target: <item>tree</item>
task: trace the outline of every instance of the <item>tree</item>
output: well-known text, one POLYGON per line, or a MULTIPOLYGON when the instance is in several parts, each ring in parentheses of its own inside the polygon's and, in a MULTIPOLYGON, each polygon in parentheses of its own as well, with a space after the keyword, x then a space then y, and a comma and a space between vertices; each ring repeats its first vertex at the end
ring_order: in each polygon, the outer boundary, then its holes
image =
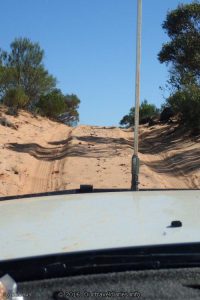
POLYGON ((134 126, 134 119, 135 109, 134 107, 130 109, 129 114, 125 115, 122 119, 121 118, 120 125, 128 128, 134 126))
MULTIPOLYGON (((139 120, 140 124, 144 124, 149 122, 151 118, 158 116, 159 112, 159 110, 155 105, 151 104, 149 104, 147 100, 145 100, 141 103, 140 108, 140 113, 139 120)), ((134 125, 134 118, 135 108, 131 108, 129 114, 124 116, 120 122, 120 124, 121 126, 130 127, 134 125)))
POLYGON ((79 120, 79 115, 78 110, 80 102, 80 100, 76 95, 72 94, 70 95, 68 95, 64 96, 64 100, 66 105, 66 111, 62 114, 60 115, 60 119, 66 124, 72 126, 78 125, 77 124, 79 120))
POLYGON ((181 121, 187 128, 192 129, 193 134, 194 133, 199 133, 200 131, 200 88, 196 85, 189 85, 184 88, 184 89, 176 91, 176 92, 167 99, 167 103, 172 107, 174 112, 178 115, 181 121))
POLYGON ((169 83, 175 87, 175 89, 179 89, 183 86, 187 84, 200 84, 200 5, 199 0, 195 2, 190 4, 180 5, 174 10, 170 11, 167 15, 166 19, 162 26, 168 35, 170 39, 170 41, 162 46, 162 48, 158 55, 159 61, 162 63, 171 64, 170 75, 170 79, 169 83))
POLYGON ((12 87, 13 88, 22 87, 28 96, 30 104, 33 104, 37 102, 42 94, 46 94, 50 92, 54 88, 56 83, 56 79, 51 75, 49 75, 48 71, 45 69, 43 64, 44 52, 40 47, 38 43, 32 43, 29 39, 25 38, 15 39, 11 44, 11 51, 10 53, 0 50, 0 91, 1 95, 3 94, 12 87))
POLYGON ((9 91, 11 89, 16 87, 15 76, 15 70, 14 70, 11 68, 6 67, 2 66, 0 66, 0 95, 1 101, 8 90, 9 91))
POLYGON ((180 121, 195 132, 200 131, 200 4, 198 0, 190 4, 180 5, 176 9, 169 12, 163 25, 163 28, 167 33, 170 39, 170 42, 164 44, 158 56, 160 62, 165 63, 170 66, 169 72, 170 76, 168 83, 168 87, 170 90, 170 96, 166 101, 168 106, 172 108, 175 113, 179 116, 180 121))
POLYGON ((143 124, 148 123, 150 118, 157 116, 158 116, 159 112, 159 109, 153 104, 149 104, 147 100, 145 100, 141 103, 140 108, 140 121, 141 125, 143 122, 143 124))
POLYGON ((70 95, 63 95, 60 89, 54 89, 52 92, 46 95, 41 96, 39 101, 37 104, 37 108, 42 115, 59 120, 68 125, 72 126, 76 125, 79 120, 79 116, 78 109, 80 102, 79 98, 75 95, 74 94, 70 95))
POLYGON ((78 110, 80 102, 79 98, 75 94, 67 95, 63 95, 61 91, 55 88, 56 84, 56 79, 48 73, 43 64, 44 51, 40 47, 39 43, 32 43, 28 38, 20 38, 11 43, 11 50, 9 53, 0 49, 0 99, 5 104, 17 110, 19 108, 27 108, 37 114, 38 112, 48 117, 61 120, 66 124, 71 125, 75 125, 79 120, 79 115, 78 110))
POLYGON ((5 104, 10 107, 16 108, 16 109, 20 108, 24 108, 27 104, 29 100, 27 95, 25 93, 23 89, 24 88, 19 87, 18 88, 14 88, 7 91, 3 99, 4 104, 5 104))
POLYGON ((166 105, 161 106, 161 111, 159 120, 164 123, 167 123, 175 114, 175 113, 171 105, 170 105, 164 104, 166 105))
POLYGON ((39 102, 38 101, 37 106, 39 109, 41 114, 51 118, 56 118, 61 114, 65 112, 67 108, 66 105, 65 101, 64 96, 60 90, 58 89, 54 89, 51 93, 44 95, 41 96, 39 102))

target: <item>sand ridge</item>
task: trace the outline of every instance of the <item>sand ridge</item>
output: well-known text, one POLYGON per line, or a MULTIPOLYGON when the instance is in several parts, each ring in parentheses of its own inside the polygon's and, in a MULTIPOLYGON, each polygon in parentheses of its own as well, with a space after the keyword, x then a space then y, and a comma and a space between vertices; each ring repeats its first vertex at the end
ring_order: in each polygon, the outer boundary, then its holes
MULTIPOLYGON (((25 111, 21 111, 18 117, 9 116, 5 115, 5 110, 1 108, 1 114, 18 126, 18 130, 0 125, 0 196, 9 195, 16 195, 79 188, 80 184, 92 184, 96 188, 130 188, 131 180, 131 158, 133 154, 133 133, 131 129, 122 129, 115 127, 89 126, 79 126, 75 128, 71 128, 63 124, 40 117, 36 118, 25 111)), ((152 127, 140 126, 140 158, 141 162, 140 175, 140 188, 200 188, 200 140, 191 138, 176 129, 177 125, 157 125, 152 127)))

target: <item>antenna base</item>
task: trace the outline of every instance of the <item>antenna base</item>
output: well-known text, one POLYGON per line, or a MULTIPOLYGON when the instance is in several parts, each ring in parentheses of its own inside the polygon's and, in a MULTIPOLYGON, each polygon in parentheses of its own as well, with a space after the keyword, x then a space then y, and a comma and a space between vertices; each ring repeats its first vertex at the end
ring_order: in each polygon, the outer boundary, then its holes
POLYGON ((133 155, 132 160, 132 181, 131 190, 135 191, 139 191, 139 173, 140 161, 138 156, 137 155, 133 155))

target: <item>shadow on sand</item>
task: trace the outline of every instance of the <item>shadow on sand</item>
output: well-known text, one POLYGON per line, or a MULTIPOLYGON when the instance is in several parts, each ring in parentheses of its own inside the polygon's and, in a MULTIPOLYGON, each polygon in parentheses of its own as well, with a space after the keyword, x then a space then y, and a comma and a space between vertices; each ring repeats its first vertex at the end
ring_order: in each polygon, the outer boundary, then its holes
POLYGON ((175 150, 176 153, 169 156, 171 157, 167 157, 162 160, 157 160, 150 162, 142 162, 153 170, 159 173, 168 173, 180 175, 187 174, 193 171, 200 169, 200 140, 199 136, 195 138, 195 144, 199 145, 199 148, 196 147, 193 149, 183 151, 183 142, 186 147, 186 142, 187 140, 188 146, 194 143, 185 131, 184 128, 172 127, 166 127, 153 129, 151 132, 146 132, 140 136, 140 152, 143 154, 152 154, 150 155, 158 154, 162 154, 163 151, 165 154, 169 151, 175 150))
MULTIPOLYGON (((58 141, 49 142, 50 145, 55 147, 44 147, 36 143, 23 144, 15 143, 11 143, 7 144, 7 148, 13 151, 29 154, 39 160, 50 161, 59 160, 68 157, 107 158, 120 155, 120 151, 128 148, 133 150, 133 140, 129 139, 91 136, 78 136, 74 138, 70 137, 70 138, 58 141)), ((140 152, 147 155, 162 154, 160 153, 175 149, 177 153, 162 160, 155 160, 150 162, 146 161, 142 161, 141 163, 146 165, 158 173, 170 173, 187 174, 195 170, 200 169, 200 147, 189 150, 182 151, 182 143, 184 140, 184 134, 179 129, 162 127, 164 128, 153 129, 140 135, 140 152)), ((191 140, 187 139, 189 144, 191 144, 191 140)), ((199 140, 196 141, 200 146, 199 140)))
POLYGON ((22 153, 26 153, 40 160, 48 161, 52 161, 62 159, 66 157, 88 157, 92 158, 97 157, 110 157, 117 154, 123 148, 132 147, 132 141, 121 138, 120 139, 110 138, 97 137, 87 136, 82 137, 75 137, 76 143, 69 143, 74 139, 72 138, 58 141, 50 142, 49 141, 49 145, 53 145, 56 147, 45 147, 40 145, 36 143, 30 143, 26 144, 12 143, 7 144, 7 148, 10 150, 22 153))

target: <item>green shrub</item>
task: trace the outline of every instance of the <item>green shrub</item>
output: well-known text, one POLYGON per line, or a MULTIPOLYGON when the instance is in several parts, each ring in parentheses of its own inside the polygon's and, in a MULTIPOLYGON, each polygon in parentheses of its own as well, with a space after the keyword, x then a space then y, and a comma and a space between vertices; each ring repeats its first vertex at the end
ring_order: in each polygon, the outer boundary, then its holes
POLYGON ((153 104, 149 104, 147 100, 144 100, 141 104, 140 109, 140 113, 139 118, 140 124, 144 124, 148 123, 151 118, 156 117, 159 115, 159 109, 153 104))
POLYGON ((66 105, 63 94, 62 94, 60 90, 56 89, 50 93, 46 95, 41 96, 39 102, 37 103, 37 107, 41 113, 43 115, 52 118, 57 118, 60 114, 64 113, 66 109, 66 105))
POLYGON ((178 91, 168 98, 167 102, 173 109, 175 113, 179 115, 181 122, 185 124, 188 128, 195 132, 200 132, 200 87, 199 87, 195 85, 191 85, 193 86, 187 86, 182 90, 178 91))
POLYGON ((4 104, 10 107, 14 107, 18 109, 19 108, 23 108, 28 104, 29 100, 28 96, 25 93, 23 89, 24 88, 19 87, 17 88, 9 89, 5 94, 4 98, 3 99, 4 104))
POLYGON ((126 115, 121 119, 120 124, 122 126, 128 128, 132 126, 134 126, 134 120, 135 108, 131 108, 129 112, 130 113, 126 115))
MULTIPOLYGON (((144 124, 148 123, 151 119, 152 118, 157 117, 159 114, 159 110, 155 105, 151 104, 149 104, 147 100, 144 100, 141 104, 140 106, 139 119, 140 124, 144 124)), ((134 119, 135 109, 134 107, 130 109, 129 114, 124 116, 120 122, 120 125, 125 127, 129 127, 134 126, 134 119)))

